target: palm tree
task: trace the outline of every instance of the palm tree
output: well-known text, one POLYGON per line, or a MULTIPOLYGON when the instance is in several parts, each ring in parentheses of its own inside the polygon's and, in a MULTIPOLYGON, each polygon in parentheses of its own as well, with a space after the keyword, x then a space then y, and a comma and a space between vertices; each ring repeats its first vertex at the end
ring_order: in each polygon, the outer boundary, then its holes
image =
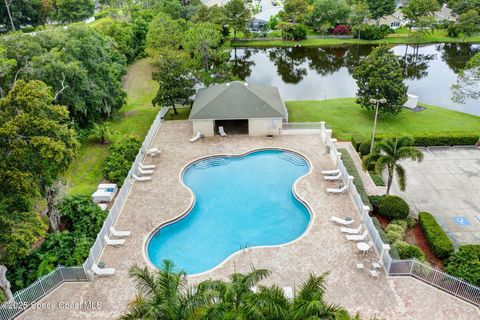
POLYGON ((409 159, 413 161, 423 161, 423 153, 419 150, 413 147, 413 138, 404 135, 403 137, 391 139, 385 139, 375 144, 375 151, 363 158, 363 167, 368 169, 369 165, 375 164, 375 172, 380 173, 385 169, 387 169, 388 177, 386 194, 389 194, 393 180, 394 173, 396 173, 401 192, 406 189, 406 172, 403 166, 401 166, 398 162, 402 160, 409 159))
POLYGON ((163 266, 158 272, 152 273, 146 268, 141 268, 137 266, 132 267, 129 273, 134 279, 137 289, 137 295, 133 302, 130 303, 128 312, 119 318, 123 320, 141 319, 152 320, 172 320, 197 319, 199 310, 204 306, 208 305, 212 300, 208 298, 208 294, 198 294, 188 287, 185 272, 174 272, 174 263, 168 260, 164 260, 163 266))
POLYGON ((282 290, 274 287, 270 288, 260 287, 258 293, 254 293, 251 289, 270 274, 270 271, 265 269, 253 269, 248 274, 236 273, 230 275, 230 281, 227 282, 219 280, 206 280, 199 284, 198 289, 199 294, 203 294, 209 292, 216 296, 216 303, 211 305, 207 308, 203 318, 211 320, 224 319, 284 319, 288 312, 288 301, 284 296, 282 290))
POLYGON ((312 273, 306 281, 300 286, 300 290, 294 300, 292 310, 292 316, 293 320, 312 319, 336 319, 336 316, 340 313, 344 313, 342 309, 332 304, 329 304, 324 301, 324 295, 326 287, 325 279, 328 273, 324 273, 318 276, 312 273))

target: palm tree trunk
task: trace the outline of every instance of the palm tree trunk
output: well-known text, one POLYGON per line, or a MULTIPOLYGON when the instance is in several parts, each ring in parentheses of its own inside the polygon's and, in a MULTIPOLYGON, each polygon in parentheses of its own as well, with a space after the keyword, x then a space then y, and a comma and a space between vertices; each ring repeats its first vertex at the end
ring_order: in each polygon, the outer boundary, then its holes
POLYGON ((393 169, 390 169, 389 167, 388 171, 388 175, 387 186, 386 195, 389 195, 391 187, 393 180, 393 169))

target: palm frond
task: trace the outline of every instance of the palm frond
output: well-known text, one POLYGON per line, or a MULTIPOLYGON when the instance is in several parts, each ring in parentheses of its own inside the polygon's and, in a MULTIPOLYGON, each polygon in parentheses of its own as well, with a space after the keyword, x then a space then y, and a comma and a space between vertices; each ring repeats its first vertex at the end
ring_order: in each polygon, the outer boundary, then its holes
POLYGON ((129 275, 134 278, 134 280, 137 290, 146 295, 150 295, 154 294, 157 289, 157 285, 155 279, 155 275, 150 272, 147 267, 141 268, 135 265, 135 266, 131 267, 129 271, 129 275))
POLYGON ((406 175, 406 171, 405 170, 401 165, 397 164, 395 168, 396 173, 399 186, 401 191, 405 191, 407 183, 406 175))

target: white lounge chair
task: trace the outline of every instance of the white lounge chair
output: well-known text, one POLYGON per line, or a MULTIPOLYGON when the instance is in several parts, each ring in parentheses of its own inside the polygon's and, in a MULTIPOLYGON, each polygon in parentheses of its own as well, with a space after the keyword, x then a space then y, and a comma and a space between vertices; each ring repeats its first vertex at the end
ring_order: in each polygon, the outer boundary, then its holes
POLYGON ((330 193, 336 194, 340 194, 344 193, 347 189, 347 186, 345 185, 341 186, 343 187, 335 188, 327 188, 327 192, 330 193))
POLYGON ((93 264, 91 269, 96 275, 101 276, 109 276, 114 274, 115 272, 115 268, 100 268, 95 264, 93 264))
POLYGON ((346 239, 348 240, 355 241, 363 241, 367 238, 368 234, 367 230, 366 230, 360 235, 346 235, 346 239))
POLYGON ((145 176, 146 177, 140 177, 134 174, 133 173, 132 178, 136 181, 140 181, 138 182, 145 181, 149 181, 153 178, 149 177, 145 176))
POLYGON ((329 181, 336 181, 340 179, 341 177, 341 173, 336 174, 338 175, 326 175, 324 176, 324 180, 329 181))
POLYGON ((330 220, 335 222, 346 226, 347 225, 349 225, 353 223, 354 221, 353 219, 349 220, 344 220, 346 219, 339 218, 335 216, 332 216, 330 220))
POLYGON ((156 169, 154 168, 157 166, 153 165, 146 165, 139 163, 139 167, 143 169, 144 170, 156 169))
POLYGON ((369 270, 370 276, 374 279, 378 279, 379 275, 379 272, 378 271, 374 269, 375 270, 369 270))
POLYGON ((223 137, 226 137, 227 135, 224 130, 224 127, 223 126, 219 126, 218 130, 220 135, 223 137))
POLYGON ((293 299, 294 295, 293 297, 293 291, 292 287, 283 287, 283 292, 286 298, 289 299, 293 299))
POLYGON ((364 268, 364 267, 363 263, 359 262, 355 262, 355 263, 357 270, 363 270, 364 268))
POLYGON ((340 170, 336 169, 332 170, 324 170, 320 172, 324 175, 336 175, 340 173, 340 170))
POLYGON ((139 167, 138 169, 138 173, 143 176, 144 175, 148 175, 153 174, 154 170, 143 170, 143 169, 139 167))
POLYGON ((104 235, 104 239, 107 245, 115 246, 119 246, 124 244, 125 243, 125 239, 111 239, 106 235, 104 235))
POLYGON ((359 234, 362 228, 361 224, 358 228, 349 228, 341 227, 340 231, 343 233, 352 234, 359 234))
POLYGON ((197 132, 193 138, 189 140, 191 141, 189 142, 195 142, 200 139, 202 138, 202 136, 201 132, 197 132))
POLYGON ((121 238, 130 236, 131 232, 132 231, 119 231, 115 230, 113 226, 110 228, 110 232, 113 237, 121 238))
POLYGON ((154 147, 150 149, 149 152, 152 157, 154 157, 158 156, 161 152, 157 147, 154 147))

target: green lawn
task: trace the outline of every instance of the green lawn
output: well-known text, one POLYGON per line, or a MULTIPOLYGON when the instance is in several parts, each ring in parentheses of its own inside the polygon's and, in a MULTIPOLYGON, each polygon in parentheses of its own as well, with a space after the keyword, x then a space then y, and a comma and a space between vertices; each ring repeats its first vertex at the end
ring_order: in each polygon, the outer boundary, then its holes
POLYGON ((422 44, 429 43, 458 43, 465 42, 476 43, 480 42, 480 35, 463 38, 463 37, 452 38, 447 36, 446 30, 436 30, 430 35, 417 38, 412 36, 408 37, 408 29, 400 28, 393 34, 388 35, 386 38, 379 40, 359 40, 355 38, 349 38, 345 39, 337 38, 310 38, 305 40, 299 41, 267 40, 244 41, 232 42, 230 46, 247 47, 289 47, 298 44, 305 46, 323 46, 332 45, 355 44, 411 44, 418 43, 422 44))
MULTIPOLYGON (((128 95, 126 104, 119 112, 115 119, 111 121, 111 127, 115 134, 112 140, 115 141, 123 138, 127 136, 134 136, 142 140, 147 133, 159 109, 152 107, 151 102, 156 90, 156 83, 152 80, 150 76, 152 69, 146 58, 135 63, 128 68, 128 72, 123 81, 124 89, 128 95)), ((93 139, 89 139, 82 144, 77 157, 70 167, 65 176, 67 183, 68 192, 71 194, 90 194, 95 191, 98 183, 102 181, 103 177, 102 173, 103 163, 108 154, 108 145, 102 145, 93 139)))
MULTIPOLYGON (((290 122, 312 122, 325 121, 333 130, 335 137, 342 140, 349 140, 352 136, 360 140, 369 138, 371 134, 373 123, 373 112, 364 109, 360 107, 354 102, 355 98, 345 98, 341 99, 336 99, 317 101, 292 101, 286 102, 290 122)), ((380 115, 377 128, 377 133, 410 133, 434 131, 477 131, 480 135, 480 117, 433 106, 421 104, 428 109, 420 112, 412 112, 408 110, 403 110, 398 116, 386 115, 380 115)))

